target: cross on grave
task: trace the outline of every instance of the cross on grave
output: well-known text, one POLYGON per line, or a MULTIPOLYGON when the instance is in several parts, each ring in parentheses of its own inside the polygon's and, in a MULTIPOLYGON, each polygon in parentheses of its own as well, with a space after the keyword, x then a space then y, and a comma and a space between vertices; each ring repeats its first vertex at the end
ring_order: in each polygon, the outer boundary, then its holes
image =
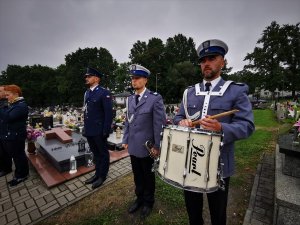
POLYGON ((72 142, 72 136, 71 138, 72 132, 72 130, 71 129, 56 127, 58 128, 52 128, 51 130, 45 131, 45 139, 54 139, 56 138, 60 140, 60 142, 65 143, 63 144, 72 142))

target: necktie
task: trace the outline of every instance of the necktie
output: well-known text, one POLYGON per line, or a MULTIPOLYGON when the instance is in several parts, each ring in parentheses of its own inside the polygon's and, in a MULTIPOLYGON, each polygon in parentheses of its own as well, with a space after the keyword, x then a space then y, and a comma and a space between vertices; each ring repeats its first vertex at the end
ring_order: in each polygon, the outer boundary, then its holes
POLYGON ((134 96, 136 97, 135 101, 137 106, 137 103, 138 105, 140 95, 139 95, 134 96))
POLYGON ((205 91, 210 91, 211 83, 209 82, 208 81, 205 85, 205 91))

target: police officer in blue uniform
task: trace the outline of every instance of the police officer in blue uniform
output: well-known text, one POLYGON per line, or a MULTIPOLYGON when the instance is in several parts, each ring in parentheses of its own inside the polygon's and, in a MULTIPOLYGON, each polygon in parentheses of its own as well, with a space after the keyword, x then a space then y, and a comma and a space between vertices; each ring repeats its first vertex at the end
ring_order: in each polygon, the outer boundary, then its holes
POLYGON ((100 81, 103 76, 104 75, 95 69, 88 67, 85 76, 86 83, 90 88, 85 92, 84 99, 84 134, 87 139, 89 145, 92 152, 94 156, 95 170, 95 174, 90 178, 85 181, 86 184, 92 184, 92 188, 94 189, 102 185, 106 178, 108 173, 109 167, 110 158, 109 153, 107 147, 107 139, 110 133, 112 121, 112 98, 110 92, 99 85, 100 81))
MULTIPOLYGON (((199 57, 201 70, 204 78, 202 82, 188 88, 184 93, 182 102, 179 111, 174 119, 174 123, 183 126, 191 127, 194 120, 200 120, 201 128, 212 131, 222 132, 223 136, 223 146, 220 150, 220 159, 223 164, 221 174, 224 181, 225 190, 220 190, 207 194, 212 225, 221 225, 226 224, 226 213, 229 183, 230 178, 234 173, 234 142, 240 139, 249 137, 255 129, 253 119, 252 107, 247 95, 248 91, 248 85, 223 80, 221 76, 221 70, 225 65, 225 61, 224 57, 228 50, 228 46, 221 40, 213 39, 204 42, 198 47, 197 52, 199 57), (211 119, 207 117, 213 115, 232 110, 233 109, 240 110, 232 115, 218 119, 211 119)), ((202 212, 203 206, 203 194, 184 190, 185 202, 189 218, 190 225, 203 224, 202 212)))
POLYGON ((155 183, 155 174, 151 171, 154 160, 149 156, 149 152, 145 146, 146 141, 150 141, 154 145, 151 149, 151 154, 154 156, 158 156, 160 147, 160 134, 162 131, 162 127, 165 123, 166 119, 165 111, 162 96, 155 92, 150 91, 146 87, 147 82, 150 75, 150 71, 141 65, 134 64, 129 67, 132 81, 132 86, 135 90, 135 94, 128 97, 126 102, 127 113, 123 138, 122 144, 124 148, 128 149, 131 161, 134 178, 136 199, 134 203, 130 207, 128 211, 129 213, 133 213, 142 207, 141 214, 142 220, 150 214, 154 203, 155 183))

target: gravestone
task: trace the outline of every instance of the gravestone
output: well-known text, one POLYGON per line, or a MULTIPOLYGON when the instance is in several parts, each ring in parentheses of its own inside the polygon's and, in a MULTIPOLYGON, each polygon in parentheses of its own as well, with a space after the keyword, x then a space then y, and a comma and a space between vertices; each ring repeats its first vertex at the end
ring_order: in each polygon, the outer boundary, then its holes
POLYGON ((32 127, 36 127, 37 123, 39 125, 41 124, 44 129, 54 128, 53 127, 53 116, 45 117, 43 115, 39 114, 34 114, 36 115, 30 115, 29 118, 29 123, 32 127))
POLYGON ((282 120, 286 118, 285 113, 286 115, 286 110, 284 106, 285 105, 283 105, 279 103, 277 103, 277 113, 276 111, 277 118, 278 120, 282 120))
POLYGON ((275 201, 274 220, 274 224, 279 224, 290 225, 299 224, 300 218, 300 185, 299 187, 300 179, 300 148, 299 144, 295 144, 293 134, 286 134, 279 137, 277 146, 276 151, 276 158, 275 181, 275 201))
MULTIPOLYGON (((46 139, 45 137, 40 137, 36 140, 40 146, 39 151, 39 153, 43 154, 50 162, 59 172, 69 171, 70 167, 70 158, 73 154, 77 162, 77 167, 86 165, 85 164, 85 152, 78 152, 79 148, 78 143, 81 139, 86 140, 81 134, 73 132, 74 133, 71 133, 72 142, 63 143, 59 139, 55 138, 46 139)), ((88 148, 88 145, 86 141, 85 145, 85 148, 88 148)))
POLYGON ((300 178, 300 148, 299 143, 294 142, 294 134, 287 134, 279 137, 278 142, 279 148, 279 152, 284 154, 283 155, 283 173, 287 175, 295 177, 300 178))

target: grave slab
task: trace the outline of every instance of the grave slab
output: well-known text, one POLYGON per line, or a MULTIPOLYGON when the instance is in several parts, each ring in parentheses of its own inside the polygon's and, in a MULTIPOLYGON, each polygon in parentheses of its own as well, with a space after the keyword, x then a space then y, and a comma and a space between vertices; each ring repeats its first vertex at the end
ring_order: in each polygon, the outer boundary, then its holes
MULTIPOLYGON (((27 156, 31 163, 38 173, 47 186, 48 187, 53 187, 60 184, 79 176, 90 172, 94 170, 94 166, 90 167, 81 166, 77 168, 77 172, 74 174, 69 174, 69 172, 68 171, 60 173, 43 155, 39 153, 39 150, 38 153, 34 155, 28 154, 27 152, 27 156)), ((117 161, 128 156, 128 152, 127 150, 117 151, 110 151, 109 149, 110 157, 110 163, 112 163, 117 161)))
MULTIPOLYGON (((82 135, 74 132, 70 135, 73 141, 70 143, 62 143, 59 139, 53 138, 55 139, 47 139, 43 137, 38 137, 37 141, 40 146, 39 152, 44 155, 45 158, 60 172, 62 172, 69 171, 70 167, 70 158, 73 154, 77 162, 77 167, 83 166, 85 163, 85 153, 83 152, 79 152, 78 149, 78 142, 82 139, 86 141, 87 140, 82 135)), ((85 144, 85 148, 89 148, 88 147, 87 141, 85 144)))
POLYGON ((300 148, 299 144, 295 144, 293 141, 293 134, 284 134, 286 135, 281 135, 278 140, 279 150, 280 153, 283 153, 283 172, 285 175, 289 175, 291 176, 300 178, 300 148))

